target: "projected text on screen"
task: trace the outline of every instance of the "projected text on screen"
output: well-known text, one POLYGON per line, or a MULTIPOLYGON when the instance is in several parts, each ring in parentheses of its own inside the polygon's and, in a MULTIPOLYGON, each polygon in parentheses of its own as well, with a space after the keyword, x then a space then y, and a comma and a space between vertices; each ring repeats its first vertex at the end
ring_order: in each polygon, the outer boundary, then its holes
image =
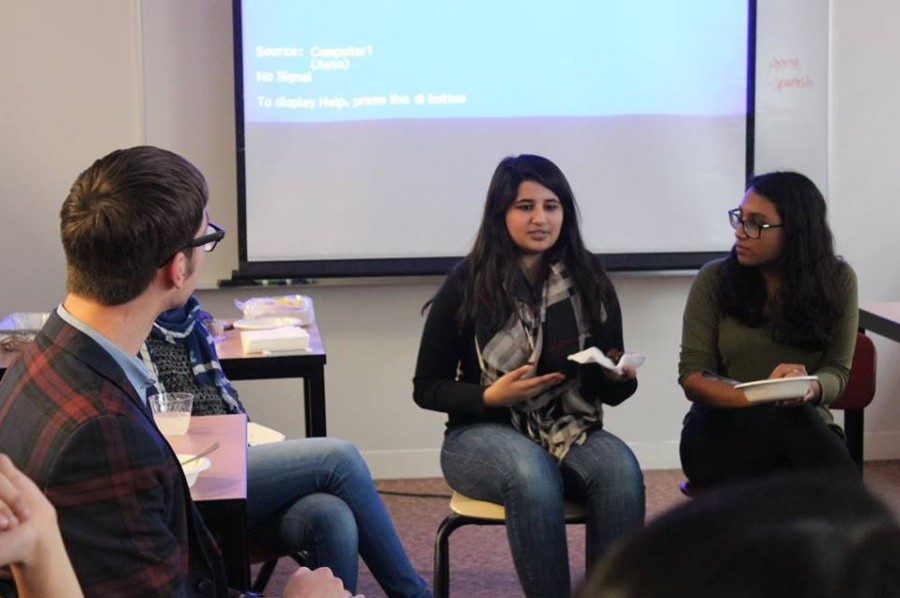
POLYGON ((747 172, 749 6, 743 1, 684 0, 433 0, 235 0, 241 35, 237 51, 239 202, 242 268, 294 276, 377 272, 379 259, 416 262, 465 256, 477 230, 491 173, 502 157, 524 153, 542 154, 562 167, 576 193, 586 245, 596 253, 663 256, 678 253, 727 251, 733 235, 723 214, 740 201, 747 172))
POLYGON ((746 9, 734 10, 734 3, 708 0, 697 2, 617 2, 607 1, 555 2, 422 2, 418 0, 342 3, 339 10, 331 3, 283 0, 247 4, 243 20, 245 120, 250 121, 325 121, 390 118, 459 118, 654 114, 715 115, 742 114, 745 109, 745 47, 725 40, 746 39, 746 9))

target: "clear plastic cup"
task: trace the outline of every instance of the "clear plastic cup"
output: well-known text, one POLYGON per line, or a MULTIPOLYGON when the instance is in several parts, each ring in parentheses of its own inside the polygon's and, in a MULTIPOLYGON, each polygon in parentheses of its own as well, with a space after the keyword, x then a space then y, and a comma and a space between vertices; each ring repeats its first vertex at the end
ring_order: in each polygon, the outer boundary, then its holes
POLYGON ((185 392, 177 392, 173 393, 164 393, 151 396, 149 402, 153 417, 156 424, 164 436, 179 436, 187 433, 190 423, 193 395, 185 392))
POLYGON ((217 343, 222 341, 225 337, 226 321, 221 319, 211 318, 202 320, 202 324, 206 327, 213 339, 213 341, 217 343))

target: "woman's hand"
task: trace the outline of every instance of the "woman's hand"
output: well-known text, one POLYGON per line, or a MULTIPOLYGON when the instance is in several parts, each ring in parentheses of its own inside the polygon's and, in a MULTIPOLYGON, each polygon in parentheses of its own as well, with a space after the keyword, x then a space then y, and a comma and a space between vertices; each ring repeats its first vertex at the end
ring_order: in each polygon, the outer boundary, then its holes
POLYGON ((632 367, 623 365, 621 375, 613 371, 604 369, 604 374, 609 379, 618 382, 622 382, 636 378, 636 370, 632 367))
MULTIPOLYGON (((632 366, 623 365, 621 374, 603 367, 603 373, 606 378, 615 382, 621 382, 636 378, 636 371, 632 366)), ((606 354, 614 363, 618 364, 620 359, 624 354, 623 350, 615 349, 610 349, 606 354)))
POLYGON ((621 373, 604 368, 602 370, 605 377, 609 380, 616 382, 622 382, 636 378, 636 371, 632 366, 623 365, 621 368, 621 373))
POLYGON ((511 406, 532 398, 542 393, 565 380, 565 376, 560 372, 531 377, 525 377, 534 372, 535 364, 528 363, 505 374, 484 390, 483 396, 484 404, 491 407, 511 406))
MULTIPOLYGON (((787 399, 775 402, 775 406, 785 407, 796 406, 811 402, 816 402, 820 400, 822 391, 820 383, 817 380, 810 383, 809 387, 804 396, 795 398, 787 399)), ((803 364, 783 363, 775 367, 769 377, 769 379, 777 379, 804 376, 808 375, 806 368, 803 364)))
POLYGON ((787 363, 782 363, 775 367, 771 373, 768 379, 776 379, 792 377, 804 376, 808 375, 806 368, 803 364, 787 363))

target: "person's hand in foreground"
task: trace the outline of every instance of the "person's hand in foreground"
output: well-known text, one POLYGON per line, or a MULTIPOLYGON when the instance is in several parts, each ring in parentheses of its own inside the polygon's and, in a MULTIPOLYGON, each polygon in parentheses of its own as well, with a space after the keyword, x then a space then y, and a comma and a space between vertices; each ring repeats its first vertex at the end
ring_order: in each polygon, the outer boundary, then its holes
POLYGON ((327 567, 322 567, 312 570, 306 567, 300 567, 289 579, 284 592, 284 598, 364 598, 361 594, 354 597, 344 588, 341 580, 333 575, 332 571, 327 567))
POLYGON ((17 469, 7 455, 0 453, 0 565, 11 564, 20 597, 52 597, 57 598, 79 597, 83 595, 65 549, 57 522, 56 511, 37 486, 24 474, 17 469))

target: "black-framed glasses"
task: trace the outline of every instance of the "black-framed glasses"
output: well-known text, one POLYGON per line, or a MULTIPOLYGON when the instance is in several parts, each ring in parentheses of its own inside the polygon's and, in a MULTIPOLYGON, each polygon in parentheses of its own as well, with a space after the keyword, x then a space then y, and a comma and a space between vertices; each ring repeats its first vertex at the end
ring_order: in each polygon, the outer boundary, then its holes
POLYGON ((745 220, 739 207, 728 211, 729 221, 733 229, 736 230, 741 226, 744 232, 750 239, 759 239, 762 233, 765 229, 784 227, 783 223, 774 224, 766 223, 762 223, 752 220, 745 220))
POLYGON ((206 234, 193 239, 179 248, 179 249, 165 260, 158 265, 161 267, 167 263, 180 252, 186 249, 201 247, 205 253, 212 252, 216 247, 219 241, 223 239, 225 235, 225 230, 216 224, 210 221, 207 226, 206 234))

